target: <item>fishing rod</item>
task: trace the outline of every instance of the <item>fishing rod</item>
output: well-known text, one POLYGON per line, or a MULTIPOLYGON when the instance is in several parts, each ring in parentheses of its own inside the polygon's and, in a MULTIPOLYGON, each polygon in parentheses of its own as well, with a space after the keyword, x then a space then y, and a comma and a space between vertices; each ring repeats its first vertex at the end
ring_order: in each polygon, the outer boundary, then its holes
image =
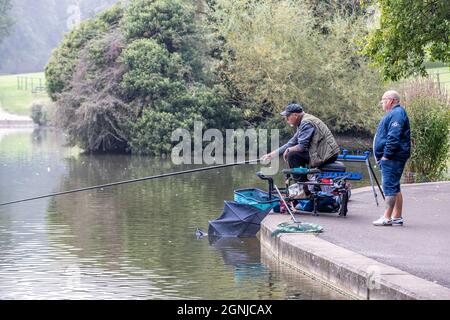
POLYGON ((132 183, 155 179, 185 174, 204 171, 234 166, 253 163, 261 161, 263 159, 256 159, 252 160, 249 160, 228 164, 219 165, 200 168, 168 173, 151 176, 123 181, 117 182, 94 186, 59 192, 49 194, 30 198, 23 199, 2 203, 0 203, 0 207, 13 204, 35 200, 50 197, 57 196, 89 190, 98 189, 114 186, 132 183))

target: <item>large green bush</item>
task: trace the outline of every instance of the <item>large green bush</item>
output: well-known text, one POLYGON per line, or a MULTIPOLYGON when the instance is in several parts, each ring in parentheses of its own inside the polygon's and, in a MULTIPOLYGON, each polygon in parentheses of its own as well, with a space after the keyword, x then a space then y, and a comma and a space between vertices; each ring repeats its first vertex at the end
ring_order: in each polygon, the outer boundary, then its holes
POLYGON ((127 40, 143 38, 152 38, 165 45, 169 51, 173 52, 181 50, 186 40, 186 36, 192 35, 195 31, 194 15, 192 9, 187 7, 182 1, 176 0, 172 1, 162 0, 156 0, 152 1, 144 0, 137 0, 132 2, 126 13, 124 21, 124 33, 127 40))
POLYGON ((189 68, 184 65, 180 55, 176 53, 170 54, 165 47, 162 46, 152 39, 140 39, 131 43, 124 51, 122 56, 124 63, 128 70, 125 74, 122 81, 122 85, 132 97, 147 97, 151 106, 156 100, 174 95, 183 90, 185 84, 183 80, 183 75, 189 72, 189 68))
POLYGON ((144 108, 142 116, 136 122, 131 124, 130 145, 131 150, 136 153, 159 155, 164 153, 169 154, 173 145, 170 140, 171 134, 175 129, 180 128, 193 132, 194 126, 194 121, 202 121, 204 128, 213 128, 222 129, 240 127, 240 113, 238 109, 229 107, 223 99, 224 92, 220 92, 221 88, 217 85, 213 90, 200 84, 188 91, 181 92, 165 99, 159 100, 151 107, 144 108))
POLYGON ((440 180, 447 169, 450 149, 450 110, 449 105, 450 101, 446 93, 432 80, 424 80, 411 82, 406 85, 402 89, 406 107, 410 121, 411 131, 411 159, 408 161, 406 171, 412 176, 414 181, 419 182, 440 180))
POLYGON ((129 42, 138 39, 152 39, 158 43, 171 53, 177 53, 181 55, 185 65, 189 65, 191 69, 189 76, 196 80, 203 79, 204 67, 208 62, 209 58, 206 51, 208 50, 208 34, 209 30, 205 30, 201 25, 203 22, 201 16, 195 14, 195 10, 193 4, 202 2, 203 1, 161 0, 135 0, 130 5, 125 15, 123 22, 124 35, 129 42))

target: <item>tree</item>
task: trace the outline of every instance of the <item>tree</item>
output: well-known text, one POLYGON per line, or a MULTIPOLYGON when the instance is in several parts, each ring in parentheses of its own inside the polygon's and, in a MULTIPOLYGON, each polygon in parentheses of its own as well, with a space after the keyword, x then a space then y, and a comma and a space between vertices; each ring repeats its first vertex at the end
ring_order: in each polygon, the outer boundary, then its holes
POLYGON ((373 31, 369 36, 365 51, 371 58, 374 63, 381 66, 384 79, 395 81, 413 75, 427 75, 424 62, 427 56, 433 61, 450 62, 450 2, 446 0, 378 0, 381 14, 380 28, 373 31))
POLYGON ((370 132, 376 124, 374 110, 379 110, 376 105, 383 88, 377 71, 369 68, 365 57, 358 54, 360 49, 357 40, 365 37, 367 28, 363 17, 337 15, 324 19, 315 17, 316 13, 302 0, 241 0, 237 1, 217 0, 215 23, 219 34, 223 37, 222 57, 223 61, 221 75, 234 100, 242 109, 247 121, 257 126, 268 119, 277 117, 283 106, 292 101, 298 101, 305 105, 307 111, 319 117, 329 125, 332 130, 342 132, 351 131, 370 132))
POLYGON ((224 92, 218 82, 207 76, 211 58, 209 55, 208 34, 201 29, 195 16, 194 8, 189 1, 171 0, 135 0, 127 9, 123 22, 124 35, 128 43, 121 56, 126 70, 121 85, 126 91, 129 99, 134 102, 138 101, 138 118, 130 127, 129 143, 131 151, 137 153, 155 154, 168 153, 171 149, 170 133, 177 128, 193 129, 195 121, 203 121, 206 128, 224 129, 231 127, 238 118, 236 111, 224 98, 224 92))
POLYGON ((6 37, 9 33, 10 28, 12 24, 12 20, 8 15, 8 13, 12 6, 10 2, 10 0, 0 0, 0 42, 2 41, 4 37, 6 37))
POLYGON ((331 21, 337 17, 355 18, 360 17, 366 14, 369 7, 366 5, 372 0, 304 0, 310 9, 315 20, 315 27, 321 31, 321 33, 328 34, 330 31, 327 25, 331 21))

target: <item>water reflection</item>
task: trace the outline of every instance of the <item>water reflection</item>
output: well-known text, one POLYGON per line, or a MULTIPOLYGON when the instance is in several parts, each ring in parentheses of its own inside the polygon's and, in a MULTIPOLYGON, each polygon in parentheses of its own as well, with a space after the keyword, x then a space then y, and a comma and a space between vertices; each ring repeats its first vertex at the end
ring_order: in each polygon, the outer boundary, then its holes
POLYGON ((210 245, 220 253, 223 259, 225 266, 231 267, 234 273, 234 282, 241 282, 267 276, 269 274, 269 270, 266 265, 262 264, 260 255, 261 249, 259 240, 256 238, 245 238, 215 237, 210 237, 209 240, 210 245))
MULTIPOLYGON (((247 165, 125 185, 50 198, 0 208, 0 299, 111 299, 180 299, 282 299, 293 297, 304 290, 305 280, 291 284, 284 281, 279 271, 261 260, 258 239, 196 239, 194 233, 197 227, 207 229, 208 221, 220 216, 224 200, 233 199, 233 189, 251 186, 267 188, 254 174, 260 168, 256 165, 247 165)), ((174 166, 168 160, 124 155, 80 155, 79 150, 65 147, 60 133, 48 131, 25 132, 3 135, 0 141, 0 202, 26 197, 193 168, 196 166, 174 166)), ((306 298, 335 299, 336 294, 316 284, 306 298)))
POLYGON ((212 247, 221 253, 225 265, 237 267, 241 265, 260 264, 260 241, 256 238, 241 238, 219 237, 209 237, 209 242, 212 247))

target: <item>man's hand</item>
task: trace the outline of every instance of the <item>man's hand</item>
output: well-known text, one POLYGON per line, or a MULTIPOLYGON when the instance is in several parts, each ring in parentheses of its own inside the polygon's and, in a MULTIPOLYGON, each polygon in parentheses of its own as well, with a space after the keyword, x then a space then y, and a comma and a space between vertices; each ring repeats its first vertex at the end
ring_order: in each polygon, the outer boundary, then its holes
POLYGON ((389 160, 389 159, 383 156, 381 159, 382 160, 389 160))
POLYGON ((288 155, 290 151, 290 148, 287 148, 283 154, 283 158, 285 161, 286 163, 287 161, 288 155))
POLYGON ((272 152, 268 154, 262 156, 261 159, 261 160, 266 161, 266 160, 270 160, 276 156, 276 152, 274 152, 276 151, 272 152))

